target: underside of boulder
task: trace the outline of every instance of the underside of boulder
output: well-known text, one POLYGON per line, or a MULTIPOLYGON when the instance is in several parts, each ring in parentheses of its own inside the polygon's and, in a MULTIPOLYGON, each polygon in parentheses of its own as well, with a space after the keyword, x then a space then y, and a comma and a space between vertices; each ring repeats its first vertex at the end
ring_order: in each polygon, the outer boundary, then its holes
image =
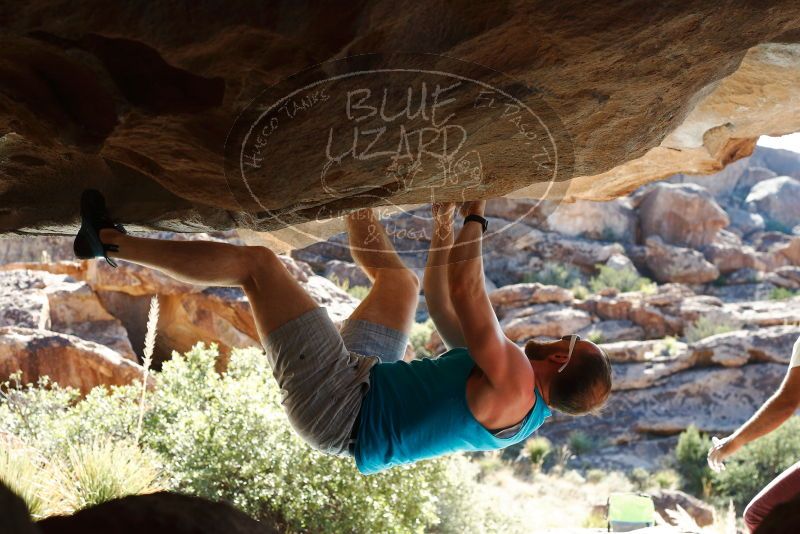
POLYGON ((556 199, 609 199, 624 195, 644 183, 679 172, 711 173, 751 152, 758 135, 800 131, 800 4, 790 0, 720 6, 699 0, 659 6, 642 0, 614 2, 599 9, 591 2, 361 2, 309 4, 289 1, 185 4, 159 0, 147 4, 37 1, 0 7, 4 27, 0 46, 0 234, 70 234, 77 228, 79 191, 90 186, 103 190, 116 218, 134 228, 191 232, 245 228, 262 232, 309 225, 315 230, 293 238, 293 245, 329 233, 321 224, 355 208, 509 196, 556 199))

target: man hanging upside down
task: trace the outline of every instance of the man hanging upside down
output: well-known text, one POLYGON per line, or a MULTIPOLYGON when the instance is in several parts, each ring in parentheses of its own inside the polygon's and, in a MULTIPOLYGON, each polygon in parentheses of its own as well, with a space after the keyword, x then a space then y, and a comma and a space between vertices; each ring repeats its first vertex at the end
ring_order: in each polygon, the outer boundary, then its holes
POLYGON ((602 406, 612 388, 608 357, 595 345, 574 335, 549 343, 531 341, 522 349, 504 336, 485 291, 481 254, 484 202, 467 203, 462 209, 467 218, 456 240, 452 229, 454 205, 434 205, 435 228, 425 274, 425 294, 430 313, 449 351, 436 358, 402 362, 417 303, 419 284, 417 277, 404 265, 372 210, 361 210, 348 216, 347 225, 352 255, 374 283, 367 296, 338 331, 328 316, 286 270, 278 257, 270 249, 213 242, 152 240, 130 236, 107 215, 104 198, 96 191, 85 191, 82 198, 82 227, 75 240, 75 253, 79 258, 104 257, 113 266, 115 258, 154 268, 181 281, 194 284, 242 287, 250 301, 258 332, 282 394, 282 402, 292 426, 310 446, 325 453, 352 456, 360 472, 370 474, 395 466, 454 452, 500 449, 524 440, 550 416, 550 407, 572 414, 586 414, 602 406))

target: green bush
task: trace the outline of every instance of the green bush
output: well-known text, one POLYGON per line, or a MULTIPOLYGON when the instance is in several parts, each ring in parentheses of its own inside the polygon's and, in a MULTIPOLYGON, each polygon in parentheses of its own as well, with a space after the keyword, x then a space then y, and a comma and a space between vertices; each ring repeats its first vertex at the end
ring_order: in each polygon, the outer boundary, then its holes
POLYGON ((540 469, 546 459, 553 451, 552 443, 546 437, 534 437, 527 440, 524 445, 522 451, 522 455, 529 460, 535 469, 540 469))
POLYGON ((713 487, 716 494, 725 499, 731 498, 740 511, 766 485, 779 474, 797 461, 800 456, 800 417, 792 417, 777 430, 749 444, 738 451, 726 461, 726 470, 714 475, 713 487))
POLYGON ((648 489, 650 485, 651 481, 651 476, 649 472, 642 467, 636 467, 629 473, 628 477, 634 487, 638 491, 644 491, 648 489))
POLYGON ((674 489, 678 487, 681 481, 680 476, 677 472, 671 469, 662 469, 651 475, 651 485, 652 485, 660 489, 674 489))
POLYGON ((712 318, 708 316, 700 316, 694 323, 687 327, 684 333, 684 337, 689 344, 711 336, 732 331, 737 329, 737 325, 720 318, 712 318))
POLYGON ((786 288, 780 287, 776 287, 771 290, 769 297, 770 300, 784 300, 792 298, 796 296, 800 295, 800 292, 786 288))
POLYGON ((597 444, 593 438, 584 432, 580 431, 574 431, 569 435, 568 442, 571 453, 577 456, 588 453, 595 449, 597 444))
POLYGON ((675 450, 677 469, 682 478, 682 486, 684 490, 696 496, 707 496, 709 492, 709 485, 712 473, 707 463, 707 454, 711 444, 711 440, 706 434, 700 433, 695 426, 691 425, 685 431, 681 433, 675 450))
MULTIPOLYGON (((229 503, 264 521, 277 521, 289 531, 336 532, 482 532, 493 528, 485 522, 498 519, 482 515, 477 499, 477 469, 460 455, 429 461, 367 477, 358 474, 351 459, 328 457, 310 449, 293 432, 280 405, 280 394, 262 354, 257 350, 234 351, 226 374, 215 373, 216 350, 198 346, 183 356, 175 354, 155 376, 157 387, 147 395, 141 440, 142 457, 162 460, 165 487, 229 503)), ((6 401, 0 403, 0 432, 10 433, 40 455, 69 461, 70 451, 109 439, 115 443, 132 443, 138 419, 139 385, 95 389, 79 403, 76 392, 42 383, 50 388, 12 388, 6 401)), ((113 492, 93 481, 94 490, 82 498, 84 503, 113 492)), ((134 453, 119 444, 119 465, 131 463, 134 453)), ((129 468, 121 485, 135 492, 129 468)))
POLYGON ((589 284, 589 288, 592 292, 596 293, 608 288, 613 288, 622 292, 639 291, 650 292, 654 291, 656 286, 653 281, 640 275, 636 270, 631 268, 623 269, 615 269, 612 267, 604 265, 597 265, 598 274, 590 279, 589 284))
POLYGON ((434 330, 433 320, 429 319, 423 323, 413 323, 409 338, 409 342, 414 350, 416 358, 424 358, 432 356, 431 352, 425 346, 428 342, 434 330))
POLYGON ((526 274, 523 278, 523 282, 535 282, 547 285, 554 285, 569 289, 579 286, 582 282, 582 278, 579 270, 572 265, 553 262, 545 262, 541 270, 533 273, 526 274))
POLYGON ((586 473, 586 481, 593 484, 597 484, 603 481, 606 477, 607 473, 601 469, 589 469, 586 473))

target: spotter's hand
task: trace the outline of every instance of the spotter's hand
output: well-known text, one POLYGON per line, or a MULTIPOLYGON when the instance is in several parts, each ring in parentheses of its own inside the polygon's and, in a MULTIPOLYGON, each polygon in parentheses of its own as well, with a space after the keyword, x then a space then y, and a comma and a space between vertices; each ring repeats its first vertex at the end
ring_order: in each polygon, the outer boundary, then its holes
POLYGON ((707 459, 709 467, 714 471, 718 473, 725 469, 724 460, 738 449, 732 436, 729 436, 722 439, 716 437, 712 437, 712 446, 708 453, 707 459))

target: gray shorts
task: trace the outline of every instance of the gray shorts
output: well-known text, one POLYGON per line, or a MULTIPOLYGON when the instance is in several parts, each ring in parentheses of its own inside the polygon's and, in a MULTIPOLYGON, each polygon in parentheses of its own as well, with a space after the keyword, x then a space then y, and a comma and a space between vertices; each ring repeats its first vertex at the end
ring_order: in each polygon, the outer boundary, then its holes
POLYGON ((294 429, 313 448, 329 454, 346 456, 353 426, 358 416, 363 398, 369 387, 369 374, 371 367, 380 361, 386 362, 402 359, 408 339, 406 334, 381 325, 360 320, 344 322, 340 333, 323 308, 316 308, 285 324, 268 335, 266 353, 281 392, 282 404, 294 429))

